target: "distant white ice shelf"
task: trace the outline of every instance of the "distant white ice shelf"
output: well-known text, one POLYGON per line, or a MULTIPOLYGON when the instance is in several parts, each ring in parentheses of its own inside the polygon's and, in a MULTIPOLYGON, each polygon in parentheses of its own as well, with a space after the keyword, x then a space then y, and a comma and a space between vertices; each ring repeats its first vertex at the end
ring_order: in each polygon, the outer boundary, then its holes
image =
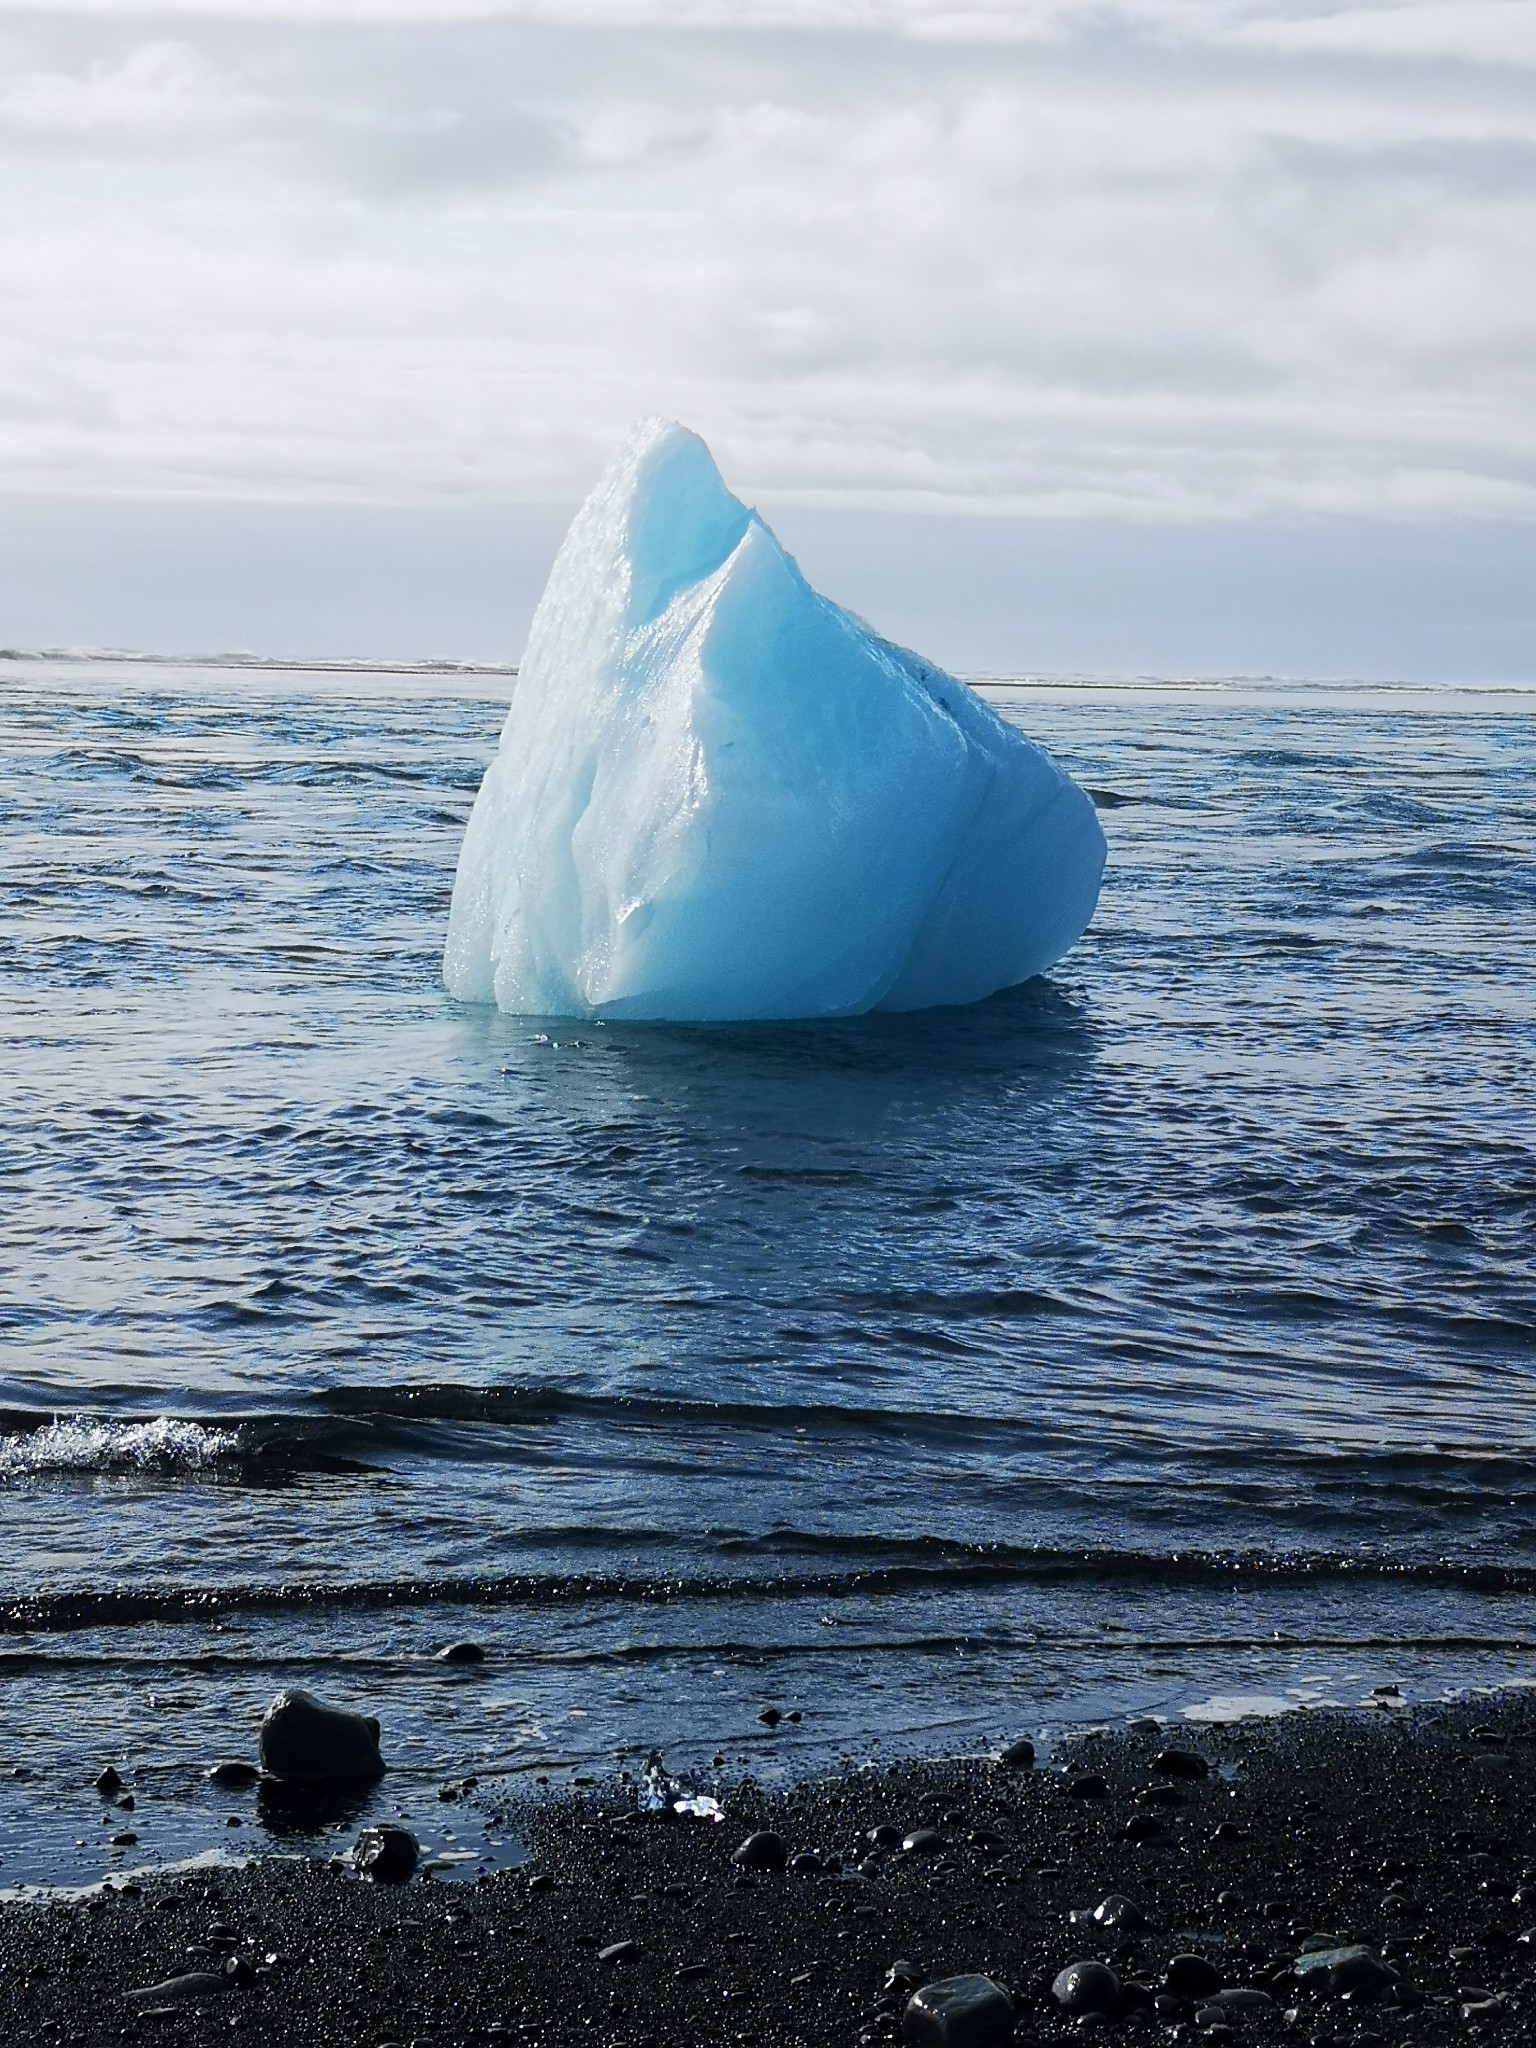
POLYGON ((677 424, 654 420, 640 426, 575 518, 536 613, 508 717, 467 826, 452 899, 443 975, 452 995, 525 1015, 691 1020, 810 1018, 969 1003, 1049 969, 1081 935, 1095 908, 1106 848, 1092 802, 1055 763, 956 679, 888 641, 811 589, 764 522, 727 490, 703 441, 677 424))

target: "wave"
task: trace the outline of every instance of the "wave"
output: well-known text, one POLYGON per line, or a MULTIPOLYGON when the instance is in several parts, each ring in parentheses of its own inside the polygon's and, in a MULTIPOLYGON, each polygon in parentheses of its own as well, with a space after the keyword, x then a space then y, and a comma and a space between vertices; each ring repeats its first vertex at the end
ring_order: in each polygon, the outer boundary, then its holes
POLYGON ((145 1422, 110 1421, 77 1416, 45 1422, 30 1430, 0 1435, 0 1478, 59 1472, 203 1472, 238 1451, 237 1432, 164 1415, 145 1422))
MULTIPOLYGON (((261 1483, 303 1473, 355 1474, 444 1456, 466 1463, 501 1461, 532 1433, 564 1427, 635 1436, 648 1459, 659 1437, 694 1444, 722 1436, 779 1440, 800 1450, 813 1445, 1021 1457, 1070 1479, 1081 1463, 1081 1426, 1014 1414, 892 1406, 706 1399, 554 1386, 492 1386, 435 1382, 412 1385, 337 1387, 309 1394, 302 1408, 255 1414, 163 1415, 147 1420, 81 1412, 68 1416, 16 1406, 0 1408, 0 1480, 55 1473, 130 1471, 261 1483)), ((1491 1501, 1512 1507, 1525 1495, 1536 1505, 1536 1451, 1473 1444, 1363 1445, 1221 1435, 1193 1443, 1181 1427, 1118 1429, 1113 1416, 1100 1416, 1093 1425, 1095 1462, 1154 1487, 1193 1476, 1226 1496, 1257 1498, 1276 1484, 1301 1484, 1317 1495, 1340 1489, 1357 1499, 1395 1494, 1407 1503, 1486 1510, 1491 1501)))
MULTIPOLYGON (((922 1555, 928 1545, 873 1539, 820 1538, 808 1534, 798 1540, 824 1554, 823 1568, 799 1571, 585 1571, 421 1576, 371 1580, 292 1581, 279 1584, 85 1589, 9 1600, 0 1605, 0 1635, 205 1622, 235 1613, 262 1615, 330 1610, 357 1612, 457 1607, 591 1610, 602 1605, 655 1607, 720 1603, 864 1600, 1068 1584, 1189 1591, 1360 1585, 1422 1590, 1439 1589, 1494 1598, 1536 1595, 1536 1565, 1432 1559, 1413 1561, 1343 1552, 1288 1553, 1029 1548, 994 1545, 934 1545, 946 1555, 922 1555), (865 1551, 868 1561, 850 1566, 839 1558, 850 1546, 865 1551)), ((783 1542, 783 1536, 756 1539, 738 1533, 735 1550, 783 1542)), ((643 1539, 640 1532, 610 1531, 605 1533, 632 1548, 643 1539)))

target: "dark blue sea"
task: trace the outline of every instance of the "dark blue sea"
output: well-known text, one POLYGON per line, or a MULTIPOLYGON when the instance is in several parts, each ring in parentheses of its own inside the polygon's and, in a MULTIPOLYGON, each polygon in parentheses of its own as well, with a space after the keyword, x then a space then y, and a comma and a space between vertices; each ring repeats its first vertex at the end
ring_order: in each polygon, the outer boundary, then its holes
MULTIPOLYGON (((987 694, 1097 794, 1111 852, 1096 920, 1053 976, 971 1009, 826 1024, 703 1029, 540 1022, 452 1004, 438 970, 459 838, 513 685, 508 675, 14 660, 0 682, 0 1885, 85 1882, 147 1863, 288 1841, 284 1818, 203 1778, 215 1756, 251 1753, 263 1704, 287 1683, 379 1714, 391 1768, 368 1810, 402 1815, 463 1868, 515 1851, 477 1800, 438 1801, 445 1780, 508 1789, 637 1771, 654 1747, 678 1773, 781 1777, 903 1750, 966 1751, 1091 1720, 1416 1698, 1536 1676, 1536 703, 1518 693, 1267 684, 995 685, 987 694), (134 1813, 104 1807, 91 1781, 111 1761, 132 1785, 134 1813), (489 1652, 478 1668, 434 1660, 462 1637, 489 1652)), ((349 1809, 306 1838, 335 1847, 358 1817, 349 1809)))

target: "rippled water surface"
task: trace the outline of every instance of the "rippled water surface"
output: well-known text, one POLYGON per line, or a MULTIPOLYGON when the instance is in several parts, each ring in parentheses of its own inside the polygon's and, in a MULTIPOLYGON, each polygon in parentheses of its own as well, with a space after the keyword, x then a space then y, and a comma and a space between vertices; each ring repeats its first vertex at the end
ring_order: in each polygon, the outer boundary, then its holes
POLYGON ((980 1741, 1090 1711, 1178 1710, 1212 1691, 1336 1694, 1504 1677, 1536 1642, 1536 752, 1529 696, 1314 688, 997 688, 993 699, 1100 795, 1111 858, 1094 926, 1054 977, 970 1010, 816 1025, 702 1029, 544 1024, 451 1005, 437 968, 459 836, 504 709, 508 679, 0 664, 0 1244, 0 1883, 181 1850, 222 1822, 196 1775, 284 1681, 375 1705, 395 1739, 386 1805, 454 1770, 569 1771, 658 1743, 679 1759, 791 1769, 900 1740, 980 1741), (136 1844, 108 1852, 86 1761, 122 1751, 143 1775, 136 1844), (469 1676, 430 1657, 462 1635, 493 1653, 469 1676), (44 1828, 42 1786, 79 1783, 79 1806, 44 1828), (766 1702, 804 1714, 770 1735, 755 1718, 766 1702))

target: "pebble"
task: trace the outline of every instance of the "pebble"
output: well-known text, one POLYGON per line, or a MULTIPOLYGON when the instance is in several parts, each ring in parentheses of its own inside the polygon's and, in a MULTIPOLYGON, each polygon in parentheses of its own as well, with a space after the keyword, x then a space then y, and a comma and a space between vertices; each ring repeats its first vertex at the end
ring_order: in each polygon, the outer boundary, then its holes
POLYGON ((133 2002, 155 2007, 168 2007, 197 2002, 208 1997, 225 1995, 232 1986, 223 1975, 205 1971, 187 1972, 147 1986, 135 1988, 124 1995, 133 2002))
POLYGON ((377 1719, 326 1706, 305 1691, 294 1689, 277 1693, 262 1720, 259 1738, 259 1753, 264 1769, 281 1780, 310 1783, 371 1781, 382 1775, 385 1769, 380 1752, 380 1727, 377 1719))
POLYGON ((121 1776, 115 1768, 109 1765, 103 1769, 94 1781, 95 1789, 105 1798, 110 1798, 121 1790, 124 1782, 121 1776))
POLYGON ((759 1830, 748 1836, 732 1853, 732 1861, 746 1870, 782 1871, 786 1868, 788 1861, 787 1848, 781 1835, 771 1830, 759 1830))
POLYGON ((1507 2007, 1502 1999, 1491 1996, 1486 1998, 1462 2003, 1460 2007, 1460 2017, 1464 2023, 1475 2026, 1487 2025, 1499 2022, 1507 2017, 1507 2007))
POLYGON ((226 1787, 240 1787, 248 1785, 258 1780, 261 1774, 259 1766, 244 1760, 236 1759, 225 1759, 216 1762, 209 1768, 206 1775, 211 1782, 226 1787))
POLYGON ((436 1653, 436 1661, 451 1665, 470 1665, 485 1662, 486 1654, 484 1647, 477 1642, 470 1640, 460 1640, 447 1645, 436 1653))
POLYGON ((1034 1743, 1029 1738, 1019 1738, 1005 1747, 1001 1752, 998 1761, 1006 1769, 1030 1770, 1034 1767, 1036 1753, 1034 1743))
POLYGON ((1141 1812, 1132 1815, 1126 1822, 1122 1831, 1124 1838, 1131 1841, 1148 1840, 1158 1838, 1167 1832, 1167 1824, 1155 1813, 1141 1812))
POLYGON ((1080 1960, 1069 1965, 1056 1976, 1051 1987, 1053 1996, 1064 2011, 1073 2016, 1110 2012, 1118 2005, 1120 1994, 1120 1982, 1116 1972, 1103 1963, 1091 1960, 1080 1960))
POLYGON ((763 1725, 771 1729, 777 1726, 783 1717, 779 1709, 772 1707, 767 1707, 759 1712, 757 1719, 763 1725))
POLYGON ((1186 1952, 1173 1956, 1165 1970, 1163 1980, 1166 1990, 1177 1996, 1188 1998, 1206 1997, 1221 1990, 1221 1975, 1208 1959, 1195 1953, 1186 1952))
POLYGON ((902 2022, 902 2039, 908 2048, 1004 2048, 1015 2039, 1013 2003, 1005 1989, 984 1975, 967 1975, 934 1980, 915 1992, 906 2005, 902 2022))
POLYGON ((417 1865, 420 1853, 418 1841, 408 1830, 394 1825, 384 1824, 365 1828, 359 1835, 352 1853, 353 1865, 364 1875, 378 1882, 399 1883, 409 1879, 417 1865))
POLYGON ((1165 1776, 1186 1779, 1199 1779, 1209 1775, 1210 1765, 1205 1758, 1194 1751, 1177 1747, 1169 1747, 1153 1758, 1150 1768, 1154 1772, 1165 1776))
POLYGON ((1293 1966, 1295 1976, 1311 1986, 1316 1986, 1335 1997, 1366 1990, 1373 1997, 1397 1982, 1396 1975, 1371 1948, 1353 1944, 1301 1953, 1293 1966))
POLYGON ((1069 1775, 1065 1781, 1067 1791, 1074 1797, 1089 1799, 1103 1799, 1109 1796, 1109 1788, 1107 1782, 1099 1773, 1082 1772, 1069 1775))
POLYGON ((943 1851, 947 1846, 945 1837, 937 1828, 923 1827, 914 1830, 906 1835, 901 1842, 902 1853, 909 1855, 931 1855, 943 1851))
POLYGON ((636 1939, 622 1939, 598 1949, 598 1961, 606 1965, 613 1965, 632 1961, 643 1953, 642 1944, 636 1939))
POLYGON ((868 1830, 865 1839, 871 1846, 881 1849, 900 1849, 903 1839, 902 1829, 888 1823, 882 1823, 868 1830))
POLYGON ((1276 2009, 1276 2002, 1270 1994, 1256 1987, 1235 1986, 1221 1989, 1216 1995, 1215 2003, 1227 2013, 1265 2014, 1276 2009))
MULTIPOLYGON (((1135 1902, 1124 1895, 1113 1894, 1108 1896, 1082 1917, 1105 1931, 1128 1933, 1147 1925, 1146 1916, 1135 1902)), ((1072 1919, 1076 1920, 1080 1917, 1074 1914, 1072 1919)))

